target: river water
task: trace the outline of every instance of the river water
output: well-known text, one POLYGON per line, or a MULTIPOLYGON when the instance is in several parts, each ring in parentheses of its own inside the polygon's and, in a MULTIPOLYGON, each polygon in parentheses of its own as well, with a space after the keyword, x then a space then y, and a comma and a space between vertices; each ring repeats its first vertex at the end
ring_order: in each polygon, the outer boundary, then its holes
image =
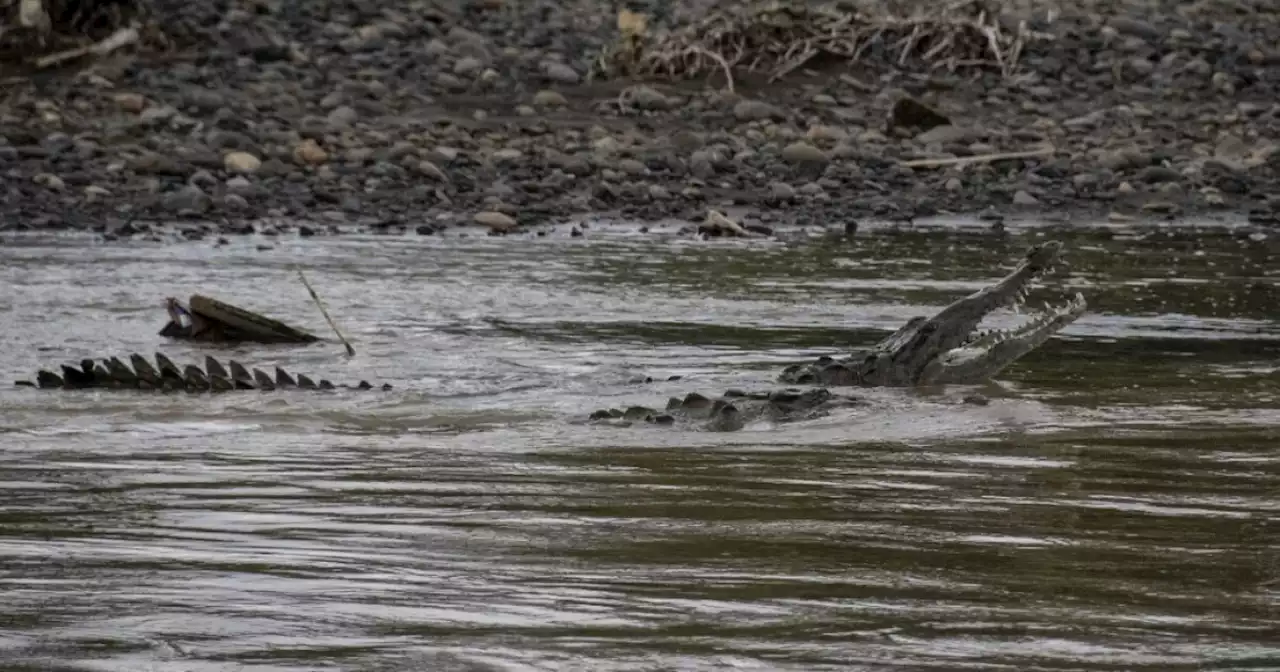
POLYGON ((1029 228, 1006 234, 862 231, 853 239, 733 242, 592 231, 582 238, 354 237, 147 244, 8 237, 0 247, 0 373, 12 380, 83 357, 161 351, 183 364, 210 354, 350 382, 392 383, 392 392, 181 394, 0 389, 0 664, 4 670, 219 671, 406 670, 1280 670, 1280 243, 1228 229, 1084 230, 1062 235, 1071 272, 1048 277, 1032 301, 1085 293, 1091 312, 987 386, 987 407, 960 403, 973 389, 868 391, 873 405, 799 423, 719 433, 652 427, 598 427, 574 422, 596 407, 663 403, 668 395, 766 386, 785 363, 869 344, 913 315, 926 313, 1000 275, 1045 231, 1029 228), (331 338, 307 347, 198 347, 161 340, 164 296, 220 296, 331 338), (359 353, 348 361, 292 269, 300 264, 359 353), (685 380, 635 385, 633 377, 679 375, 685 380))

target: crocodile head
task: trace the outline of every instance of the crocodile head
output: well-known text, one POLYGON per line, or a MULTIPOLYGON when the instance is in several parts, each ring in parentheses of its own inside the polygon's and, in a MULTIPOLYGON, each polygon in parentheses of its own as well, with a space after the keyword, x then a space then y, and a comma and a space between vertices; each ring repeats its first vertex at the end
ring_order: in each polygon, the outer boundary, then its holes
POLYGON ((1088 305, 1081 294, 1057 307, 1046 304, 1043 313, 1035 315, 1018 327, 1007 331, 981 332, 977 327, 989 315, 1001 308, 1020 310, 1033 283, 1057 264, 1063 246, 1056 240, 1030 247, 1016 268, 999 281, 952 303, 929 319, 917 318, 887 340, 885 348, 876 353, 877 361, 869 373, 872 380, 878 373, 895 382, 918 384, 935 384, 979 382, 998 373, 1079 317, 1088 305))
POLYGON ((1057 307, 1046 305, 1043 313, 1033 315, 1022 326, 1006 331, 982 332, 977 327, 987 316, 1004 307, 1020 309, 1033 283, 1057 264, 1062 247, 1056 240, 1030 247, 1016 268, 999 281, 952 303, 931 317, 915 317, 863 355, 841 360, 825 357, 813 363, 789 367, 782 375, 782 381, 799 384, 893 386, 979 382, 996 374, 1035 348, 1083 314, 1087 304, 1080 294, 1057 307))

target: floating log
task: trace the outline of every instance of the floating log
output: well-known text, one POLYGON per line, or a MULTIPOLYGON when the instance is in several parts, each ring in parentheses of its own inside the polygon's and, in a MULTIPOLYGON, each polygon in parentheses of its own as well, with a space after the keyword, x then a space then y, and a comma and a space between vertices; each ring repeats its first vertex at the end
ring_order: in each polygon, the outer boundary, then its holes
POLYGON ((317 336, 254 312, 204 295, 194 294, 190 297, 188 306, 183 306, 176 298, 166 298, 166 308, 170 319, 159 333, 163 336, 179 340, 226 343, 248 342, 269 343, 309 343, 321 340, 317 336))

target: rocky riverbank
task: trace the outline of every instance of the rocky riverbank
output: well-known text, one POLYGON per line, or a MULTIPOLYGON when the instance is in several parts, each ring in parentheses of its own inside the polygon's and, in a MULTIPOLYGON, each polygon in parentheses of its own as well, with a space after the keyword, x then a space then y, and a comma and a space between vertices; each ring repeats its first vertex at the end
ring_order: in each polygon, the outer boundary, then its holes
MULTIPOLYGON (((114 236, 178 232, 189 237, 262 231, 308 235, 359 229, 427 234, 460 224, 490 231, 529 230, 576 215, 611 214, 638 221, 679 218, 701 221, 709 208, 747 206, 749 220, 840 227, 863 218, 909 219, 947 212, 991 217, 1036 214, 1057 218, 1157 218, 1219 213, 1246 215, 1261 227, 1280 223, 1280 16, 1257 0, 1178 3, 1153 0, 1018 6, 1004 20, 1028 36, 1014 71, 960 66, 955 73, 917 61, 897 69, 890 49, 872 49, 851 66, 814 60, 771 83, 766 75, 735 71, 732 93, 721 75, 681 82, 590 77, 603 48, 619 41, 615 7, 585 0, 570 3, 486 1, 455 4, 405 0, 371 3, 242 1, 191 5, 159 0, 155 9, 182 38, 171 51, 121 54, 72 71, 37 73, 0 70, 0 229, 93 229, 114 236), (888 123, 895 105, 907 96, 924 102, 951 122, 911 129, 888 123), (1002 152, 1033 156, 991 159, 1002 152)), ((687 20, 666 6, 635 6, 654 26, 687 20)))

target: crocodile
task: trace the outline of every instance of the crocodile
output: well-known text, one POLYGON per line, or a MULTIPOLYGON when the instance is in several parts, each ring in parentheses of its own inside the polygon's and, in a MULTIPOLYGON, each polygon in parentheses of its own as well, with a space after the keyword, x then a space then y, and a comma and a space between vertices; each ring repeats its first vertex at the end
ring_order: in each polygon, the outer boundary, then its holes
POLYGON ((737 431, 750 422, 763 421, 778 423, 792 422, 825 416, 833 409, 865 405, 863 399, 853 396, 836 393, 824 388, 790 389, 753 392, 731 389, 713 399, 693 391, 682 398, 670 397, 664 410, 641 406, 601 409, 591 413, 587 421, 593 424, 605 424, 624 427, 639 423, 662 425, 691 424, 712 431, 737 431))
POLYGON ((931 317, 915 316, 902 327, 866 351, 841 358, 823 356, 814 361, 787 366, 778 377, 779 382, 795 385, 898 387, 980 383, 998 374, 1080 317, 1088 307, 1081 293, 1055 307, 1045 302, 1043 310, 1018 326, 1007 330, 979 331, 978 326, 984 318, 1002 307, 1009 307, 1019 312, 1034 281, 1059 264, 1062 245, 1057 240, 1030 247, 1016 268, 1000 280, 950 304, 931 317))
MULTIPOLYGON (((1088 304, 1080 293, 1057 307, 1048 305, 1023 324, 1010 330, 977 331, 978 324, 988 315, 1005 306, 1020 309, 1033 282, 1059 263, 1062 246, 1057 240, 1031 247, 1014 270, 998 281, 950 304, 931 317, 917 316, 865 352, 842 358, 823 356, 812 362, 788 365, 778 377, 779 382, 798 387, 753 393, 730 390, 713 399, 695 392, 681 399, 672 397, 662 410, 637 405, 626 409, 611 408, 594 411, 587 420, 594 424, 632 425, 640 422, 661 425, 690 424, 713 430, 735 430, 752 421, 790 422, 824 415, 833 408, 863 405, 860 398, 830 391, 830 387, 899 387, 980 383, 999 373, 1083 315, 1088 304)), ((982 404, 986 399, 976 394, 964 402, 982 404)))
MULTIPOLYGON (((62 375, 46 370, 38 371, 35 381, 23 380, 16 381, 17 386, 44 389, 121 389, 200 392, 220 392, 238 390, 258 390, 267 391, 287 389, 319 390, 354 389, 367 390, 376 388, 363 379, 354 385, 336 385, 326 379, 315 380, 304 374, 292 374, 277 366, 272 376, 257 368, 249 369, 235 360, 228 360, 227 367, 212 357, 206 357, 204 370, 193 364, 180 367, 162 353, 155 353, 155 365, 138 353, 129 354, 129 364, 114 356, 97 361, 83 358, 78 367, 65 364, 61 365, 62 375)), ((379 389, 390 390, 390 384, 383 384, 379 389)))

